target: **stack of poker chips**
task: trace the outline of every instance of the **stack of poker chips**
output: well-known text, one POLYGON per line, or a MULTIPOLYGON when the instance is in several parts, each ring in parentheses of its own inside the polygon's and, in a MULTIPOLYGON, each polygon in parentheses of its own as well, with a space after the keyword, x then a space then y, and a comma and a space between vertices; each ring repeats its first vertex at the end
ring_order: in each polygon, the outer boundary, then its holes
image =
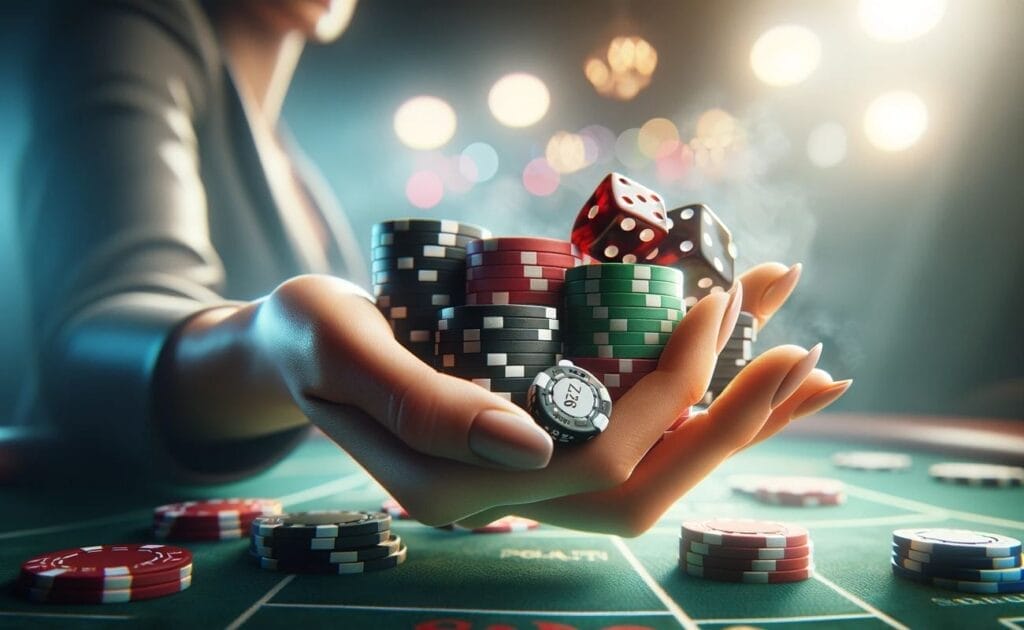
POLYGON ((895 576, 959 592, 992 594, 1024 592, 1024 569, 1022 565, 1022 545, 1020 540, 1007 536, 970 530, 929 528, 925 529, 898 529, 893 532, 891 568, 895 576))
POLYGON ((527 304, 557 307, 561 306, 562 288, 567 270, 582 263, 578 248, 572 242, 538 237, 504 237, 484 239, 472 242, 467 246, 465 304, 527 304))
POLYGON ((813 576, 812 547, 807 530, 801 526, 779 522, 747 519, 717 518, 700 521, 683 522, 680 540, 680 568, 691 576, 721 581, 752 583, 775 583, 803 581, 813 576))
POLYGON ((718 396, 725 388, 754 357, 753 350, 753 344, 756 340, 756 321, 751 313, 743 311, 739 315, 736 326, 722 351, 719 355, 709 388, 705 402, 709 403, 714 398, 718 396))
POLYGON ((462 304, 464 300, 466 247, 472 240, 490 237, 490 232, 483 227, 446 220, 403 219, 382 222, 373 226, 371 241, 372 273, 377 306, 388 320, 398 341, 428 365, 433 361, 433 333, 437 310, 446 306, 462 304))
POLYGON ((839 480, 821 477, 785 476, 743 476, 734 476, 729 479, 729 484, 733 492, 752 497, 763 503, 797 507, 838 506, 846 502, 845 485, 839 480))
POLYGON ((909 470, 912 466, 912 459, 910 455, 902 453, 875 451, 846 451, 833 454, 830 461, 839 468, 866 471, 901 472, 909 470))
POLYGON ((121 603, 156 598, 176 593, 188 589, 192 582, 193 556, 187 549, 157 544, 122 544, 118 545, 101 545, 60 550, 32 558, 23 563, 15 588, 18 594, 32 601, 63 604, 121 603))
POLYGON ((296 573, 352 574, 393 568, 403 563, 407 555, 407 549, 399 536, 390 532, 391 516, 380 512, 344 511, 312 511, 257 518, 252 524, 250 554, 256 558, 263 569, 296 573))
POLYGON ((231 540, 244 538, 255 517, 280 514, 283 506, 278 500, 255 498, 233 498, 231 499, 208 499, 175 503, 159 506, 154 509, 153 522, 153 534, 159 540, 196 541, 231 540))
MULTIPOLYGON (((588 369, 583 359, 642 359, 656 361, 684 312, 682 299, 683 273, 677 269, 653 265, 618 263, 602 263, 582 266, 566 271, 564 316, 566 321, 565 352, 574 362, 588 369)), ((609 374, 610 363, 598 366, 598 372, 609 374)))
POLYGON ((929 475, 934 479, 941 482, 963 485, 991 487, 1018 487, 1024 484, 1024 468, 1016 466, 999 465, 965 462, 944 462, 931 465, 929 469, 929 475))
POLYGON ((444 373, 467 379, 526 409, 528 391, 536 374, 556 364, 561 358, 561 334, 557 310, 552 306, 516 305, 468 305, 445 308, 440 311, 435 338, 436 366, 444 373))

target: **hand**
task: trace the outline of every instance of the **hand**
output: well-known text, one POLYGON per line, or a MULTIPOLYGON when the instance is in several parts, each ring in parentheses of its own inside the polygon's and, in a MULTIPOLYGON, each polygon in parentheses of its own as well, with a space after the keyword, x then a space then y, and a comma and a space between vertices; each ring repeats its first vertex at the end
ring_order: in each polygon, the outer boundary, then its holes
POLYGON ((790 417, 807 410, 800 403, 819 396, 832 380, 826 373, 812 370, 819 354, 788 345, 770 350, 748 366, 707 413, 695 417, 660 442, 665 431, 684 410, 701 399, 711 378, 717 354, 730 335, 742 305, 765 323, 786 299, 798 280, 800 269, 771 264, 759 266, 744 276, 732 293, 711 295, 697 304, 682 321, 663 352, 658 369, 643 379, 614 405, 611 425, 599 438, 578 447, 558 451, 545 469, 517 472, 481 468, 414 452, 357 409, 312 399, 303 407, 307 414, 393 494, 416 519, 435 525, 459 521, 471 526, 513 512, 577 528, 631 534, 642 532, 676 499, 731 454, 765 432, 778 431, 790 417), (633 510, 620 514, 619 505, 633 510))

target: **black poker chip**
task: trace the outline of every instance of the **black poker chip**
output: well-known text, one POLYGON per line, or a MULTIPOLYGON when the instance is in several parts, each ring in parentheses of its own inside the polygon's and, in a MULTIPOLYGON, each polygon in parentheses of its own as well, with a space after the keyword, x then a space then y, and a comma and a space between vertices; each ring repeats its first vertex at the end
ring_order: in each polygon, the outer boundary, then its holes
POLYGON ((449 271, 465 270, 465 261, 441 258, 401 257, 399 258, 385 258, 371 261, 371 272, 375 273, 384 271, 429 269, 449 271))
POLYGON ((444 319, 463 320, 479 319, 485 317, 514 317, 521 318, 558 319, 558 312, 555 307, 531 305, 512 304, 508 305, 469 305, 444 309, 439 316, 444 319))
POLYGON ((410 293, 437 295, 435 294, 457 295, 462 293, 462 288, 464 285, 456 280, 448 280, 435 282, 378 283, 373 286, 373 294, 379 298, 382 295, 392 295, 410 293))
POLYGON ((471 380, 476 384, 490 391, 501 392, 505 392, 526 393, 533 382, 534 377, 509 378, 484 378, 478 377, 471 380))
POLYGON ((417 286, 421 284, 447 284, 453 288, 464 286, 465 274, 463 269, 445 270, 440 270, 423 268, 411 270, 391 270, 375 272, 371 276, 375 285, 417 286))
POLYGON ((400 245, 371 247, 371 260, 390 259, 405 257, 411 257, 433 259, 447 259, 464 261, 466 257, 466 248, 430 244, 416 245, 404 244, 400 245))
POLYGON ((442 354, 438 355, 437 365, 444 367, 499 367, 507 365, 528 366, 540 366, 549 367, 556 364, 561 359, 561 355, 556 353, 498 353, 464 354, 442 354))
POLYGON ((444 342, 436 344, 435 350, 437 355, 452 354, 474 354, 499 352, 504 353, 542 353, 554 355, 562 353, 562 344, 558 341, 470 341, 466 342, 444 342))
POLYGON ((340 510, 325 510, 279 514, 272 516, 261 516, 254 519, 251 530, 254 535, 304 539, 328 537, 351 536, 380 532, 391 529, 391 518, 388 514, 380 512, 346 511, 340 510))
POLYGON ((560 330, 559 320, 553 319, 515 317, 483 317, 481 318, 461 318, 439 319, 437 323, 437 330, 444 331, 474 329, 481 329, 496 330, 500 329, 553 330, 560 330))
POLYGON ((438 330, 435 334, 435 341, 440 343, 481 341, 487 343, 492 342, 515 341, 562 341, 562 330, 540 329, 502 329, 474 329, 452 330, 438 330))
POLYGON ((535 366, 509 365, 508 366, 486 367, 443 367, 442 372, 449 375, 469 380, 480 378, 487 379, 501 379, 532 378, 549 366, 535 366))
POLYGON ((435 312, 445 307, 461 304, 464 300, 463 292, 450 290, 442 293, 420 293, 402 292, 376 295, 376 303, 379 308, 390 308, 399 306, 420 307, 433 307, 435 312))
POLYGON ((343 562, 355 562, 386 557, 398 551, 403 544, 400 536, 391 533, 387 540, 360 548, 345 550, 316 550, 294 546, 257 546, 254 542, 249 545, 250 554, 261 557, 278 559, 287 563, 332 564, 343 562))
POLYGON ((452 246, 464 248, 473 240, 477 240, 473 237, 446 233, 420 232, 386 232, 371 235, 371 247, 384 247, 414 245, 433 245, 452 246))
POLYGON ((430 332, 430 336, 425 339, 420 339, 420 341, 433 341, 434 333, 436 326, 436 321, 428 312, 406 318, 390 320, 390 327, 395 334, 405 336, 412 331, 421 330, 425 330, 430 332))
POLYGON ((389 529, 366 534, 321 537, 305 538, 284 538, 255 534, 251 535, 251 547, 261 548, 270 548, 289 553, 296 553, 313 550, 341 551, 362 549, 387 543, 394 536, 389 529))
POLYGON ((450 220, 442 220, 418 218, 408 218, 385 221, 373 225, 371 233, 375 235, 386 233, 413 232, 452 233, 477 238, 490 238, 491 230, 478 225, 450 220))

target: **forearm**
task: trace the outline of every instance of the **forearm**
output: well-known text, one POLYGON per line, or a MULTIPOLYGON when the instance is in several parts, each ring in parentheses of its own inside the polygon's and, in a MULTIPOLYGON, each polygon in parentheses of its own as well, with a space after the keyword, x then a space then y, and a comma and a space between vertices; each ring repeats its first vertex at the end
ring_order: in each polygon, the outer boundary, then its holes
POLYGON ((206 310, 189 319, 167 342, 156 378, 157 403, 160 420, 172 436, 188 441, 225 441, 263 436, 299 426, 308 422, 293 400, 278 370, 259 349, 253 327, 262 302, 258 301, 239 306, 227 306, 206 310))

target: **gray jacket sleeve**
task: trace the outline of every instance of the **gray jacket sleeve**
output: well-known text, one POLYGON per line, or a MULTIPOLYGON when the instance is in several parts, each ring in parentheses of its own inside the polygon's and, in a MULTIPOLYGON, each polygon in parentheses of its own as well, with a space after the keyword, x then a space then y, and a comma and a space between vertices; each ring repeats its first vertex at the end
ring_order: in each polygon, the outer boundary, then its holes
POLYGON ((214 41, 196 5, 185 2, 120 2, 93 2, 66 21, 74 26, 58 30, 42 63, 33 97, 33 130, 22 168, 21 228, 32 303, 39 366, 40 404, 59 434, 106 460, 146 469, 170 470, 192 479, 220 480, 248 473, 280 455, 294 439, 255 440, 251 447, 223 445, 233 456, 216 461, 215 451, 200 456, 187 445, 171 445, 160 433, 154 407, 153 377, 166 339, 186 318, 204 309, 227 302, 220 296, 225 270, 210 241, 206 199, 198 165, 197 128, 204 123, 204 110, 220 70, 203 47, 214 41))

